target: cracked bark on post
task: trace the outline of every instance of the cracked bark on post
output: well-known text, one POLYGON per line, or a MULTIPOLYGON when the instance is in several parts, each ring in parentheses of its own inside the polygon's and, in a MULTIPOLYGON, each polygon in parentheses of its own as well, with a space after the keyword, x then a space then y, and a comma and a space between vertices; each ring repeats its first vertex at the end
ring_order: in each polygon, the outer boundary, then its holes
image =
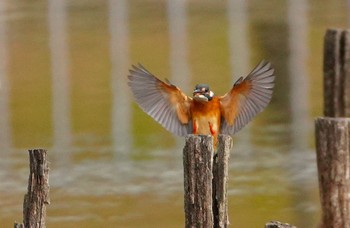
POLYGON ((18 227, 33 228, 42 228, 46 227, 45 221, 46 219, 46 205, 49 204, 49 171, 47 159, 47 151, 42 149, 36 149, 32 150, 29 150, 30 168, 30 172, 28 182, 28 192, 24 195, 23 212, 23 223, 15 223, 13 227, 20 228, 18 227))
POLYGON ((186 137, 186 143, 183 152, 184 174, 185 227, 218 227, 222 228, 227 226, 229 223, 228 219, 227 196, 228 163, 232 141, 231 137, 225 135, 219 136, 218 152, 215 155, 213 144, 213 137, 209 135, 190 135, 186 137))

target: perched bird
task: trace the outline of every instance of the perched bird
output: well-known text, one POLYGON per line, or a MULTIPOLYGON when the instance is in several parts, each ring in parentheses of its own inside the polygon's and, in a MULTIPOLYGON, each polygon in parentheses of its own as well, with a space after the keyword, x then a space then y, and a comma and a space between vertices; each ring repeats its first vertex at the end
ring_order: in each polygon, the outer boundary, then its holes
POLYGON ((255 116, 265 108, 271 100, 274 84, 274 70, 269 62, 261 61, 245 78, 241 77, 235 82, 231 90, 223 96, 215 96, 207 84, 197 84, 194 89, 192 98, 186 95, 177 87, 168 81, 164 82, 159 79, 147 70, 140 63, 136 66, 133 65, 129 75, 129 85, 138 105, 166 129, 175 135, 182 136, 189 134, 213 135, 214 139, 214 145, 217 145, 217 134, 226 134, 233 135, 243 127, 255 116))

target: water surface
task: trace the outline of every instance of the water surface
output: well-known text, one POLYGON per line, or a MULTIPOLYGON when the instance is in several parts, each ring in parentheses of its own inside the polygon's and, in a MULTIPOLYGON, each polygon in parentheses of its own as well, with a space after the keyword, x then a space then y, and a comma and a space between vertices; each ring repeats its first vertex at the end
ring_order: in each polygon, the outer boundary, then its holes
POLYGON ((23 196, 26 191, 28 174, 28 148, 48 148, 50 163, 51 204, 47 212, 47 227, 184 227, 182 150, 185 139, 172 136, 137 107, 126 84, 126 76, 131 65, 140 62, 161 79, 168 78, 188 95, 196 83, 208 83, 217 95, 224 94, 239 76, 245 76, 262 58, 271 61, 276 69, 276 86, 272 101, 269 107, 234 137, 234 146, 231 155, 229 181, 229 214, 232 227, 261 227, 270 220, 278 220, 302 227, 316 227, 319 221, 320 213, 314 145, 313 119, 322 114, 322 74, 323 36, 327 28, 346 28, 349 23, 349 3, 345 1, 312 1, 300 0, 278 1, 237 0, 223 1, 166 1, 146 0, 74 1, 56 0, 28 2, 3 0, 0 5, 0 145, 2 158, 0 162, 0 222, 5 227, 11 227, 15 220, 21 220, 23 196))

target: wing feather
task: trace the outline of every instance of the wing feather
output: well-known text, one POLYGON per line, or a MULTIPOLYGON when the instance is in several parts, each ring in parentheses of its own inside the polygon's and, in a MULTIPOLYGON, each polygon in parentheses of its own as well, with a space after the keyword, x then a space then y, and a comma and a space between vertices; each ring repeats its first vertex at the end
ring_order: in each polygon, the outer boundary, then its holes
POLYGON ((192 99, 181 92, 179 88, 169 83, 166 83, 160 80, 152 74, 139 63, 137 66, 133 65, 129 72, 130 72, 128 85, 129 85, 135 98, 136 102, 141 108, 144 111, 153 118, 165 128, 172 133, 180 136, 184 136, 190 133, 192 128, 190 112, 190 106, 192 99))
POLYGON ((275 77, 274 70, 269 62, 265 61, 261 61, 242 81, 242 78, 238 79, 230 91, 220 98, 222 116, 221 133, 224 134, 230 134, 232 135, 245 126, 249 121, 266 107, 270 101, 272 97, 275 77))

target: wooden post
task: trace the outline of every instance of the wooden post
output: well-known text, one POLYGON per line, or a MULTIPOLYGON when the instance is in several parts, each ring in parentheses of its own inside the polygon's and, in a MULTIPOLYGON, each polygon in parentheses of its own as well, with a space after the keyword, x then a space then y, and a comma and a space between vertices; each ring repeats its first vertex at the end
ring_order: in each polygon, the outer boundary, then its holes
POLYGON ((326 32, 324 40, 324 116, 329 117, 350 117, 350 30, 328 29, 326 32))
POLYGON ((204 136, 190 135, 186 137, 186 143, 183 152, 184 176, 184 190, 185 198, 184 202, 185 208, 185 228, 200 227, 213 227, 212 200, 212 182, 213 176, 212 172, 213 164, 213 141, 211 136, 204 136))
POLYGON ((229 223, 228 219, 227 196, 228 162, 230 151, 232 144, 232 140, 230 136, 219 136, 217 155, 214 153, 213 142, 213 137, 209 135, 190 135, 186 137, 186 143, 183 152, 184 174, 184 193, 185 215, 185 228, 200 227, 226 227, 229 223))
POLYGON ((265 224, 265 228, 295 228, 297 227, 290 224, 286 223, 282 223, 278 221, 271 221, 265 224))
POLYGON ((221 228, 229 226, 228 209, 227 187, 228 185, 228 172, 230 153, 232 146, 232 138, 227 135, 218 135, 218 141, 217 156, 215 156, 213 167, 213 184, 212 182, 213 190, 213 207, 214 223, 214 227, 219 227, 221 228))
POLYGON ((321 203, 322 213, 322 227, 325 228, 334 227, 341 228, 350 227, 350 199, 349 195, 350 191, 350 176, 349 171, 350 159, 350 118, 337 118, 325 117, 323 118, 317 118, 315 123, 316 129, 316 139, 317 161, 321 203))
POLYGON ((47 151, 42 149, 36 149, 32 150, 29 150, 30 166, 30 171, 28 183, 28 192, 24 195, 23 212, 23 223, 15 223, 14 226, 16 228, 42 228, 46 227, 45 223, 46 215, 46 204, 49 204, 49 175, 48 173, 49 171, 47 159, 47 151))
POLYGON ((316 119, 315 124, 316 148, 320 197, 322 212, 321 227, 325 228, 332 227, 346 228, 350 227, 350 158, 350 118, 345 118, 350 116, 350 31, 344 30, 329 29, 326 33, 324 42, 324 114, 326 117, 316 119))

